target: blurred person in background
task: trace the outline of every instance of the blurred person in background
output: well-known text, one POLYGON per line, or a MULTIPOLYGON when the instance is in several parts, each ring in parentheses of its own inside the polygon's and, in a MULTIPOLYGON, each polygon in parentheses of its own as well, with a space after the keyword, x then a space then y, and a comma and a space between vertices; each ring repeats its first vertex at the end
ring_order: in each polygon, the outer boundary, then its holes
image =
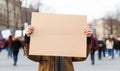
POLYGON ((2 39, 0 39, 0 53, 4 47, 4 43, 2 39))
POLYGON ((91 45, 90 55, 91 59, 91 64, 94 65, 95 63, 95 50, 96 52, 99 48, 98 47, 98 41, 96 37, 92 34, 91 39, 92 44, 91 45))
POLYGON ((104 55, 105 58, 105 48, 106 50, 105 44, 103 38, 99 38, 101 39, 98 39, 98 48, 99 46, 98 53, 98 59, 101 60, 104 55), (102 57, 102 55, 103 55, 103 56, 102 57))
POLYGON ((106 57, 106 42, 107 38, 104 37, 103 40, 104 46, 103 53, 103 57, 106 57))
POLYGON ((13 38, 11 34, 6 41, 5 44, 6 49, 7 47, 8 54, 8 58, 11 57, 12 59, 12 52, 11 48, 12 38, 13 38))
POLYGON ((114 55, 116 55, 118 57, 119 52, 118 41, 116 38, 115 39, 113 35, 111 35, 111 39, 112 38, 114 43, 113 48, 115 52, 114 51, 114 55))
POLYGON ((108 58, 110 59, 114 59, 114 47, 113 49, 114 43, 113 38, 111 34, 106 41, 106 46, 108 54, 108 58))
POLYGON ((19 50, 21 46, 21 42, 18 37, 14 37, 12 43, 11 42, 11 47, 13 55, 13 61, 14 61, 13 65, 16 66, 17 64, 18 56, 19 50))
POLYGON ((118 43, 118 52, 120 58, 120 34, 117 39, 118 43))

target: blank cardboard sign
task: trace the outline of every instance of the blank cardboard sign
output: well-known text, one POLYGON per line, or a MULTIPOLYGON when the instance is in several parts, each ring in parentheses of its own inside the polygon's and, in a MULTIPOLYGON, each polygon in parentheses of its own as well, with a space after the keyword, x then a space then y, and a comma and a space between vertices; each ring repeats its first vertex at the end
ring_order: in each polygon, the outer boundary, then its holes
POLYGON ((86 57, 86 35, 84 33, 84 28, 87 24, 86 25, 87 21, 87 17, 86 16, 76 15, 72 15, 56 14, 51 14, 41 13, 37 13, 33 12, 32 14, 32 18, 31 25, 34 26, 35 29, 33 34, 31 35, 30 46, 29 54, 32 55, 36 55, 53 56, 60 56, 77 57, 86 57))

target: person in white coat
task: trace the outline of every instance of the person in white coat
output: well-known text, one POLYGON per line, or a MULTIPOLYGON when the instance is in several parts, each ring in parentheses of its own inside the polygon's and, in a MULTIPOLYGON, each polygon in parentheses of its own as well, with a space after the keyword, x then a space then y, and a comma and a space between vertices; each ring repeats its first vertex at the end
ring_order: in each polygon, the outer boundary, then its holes
POLYGON ((109 59, 114 59, 114 52, 113 45, 114 47, 114 42, 111 36, 110 35, 106 41, 106 46, 108 54, 109 59))

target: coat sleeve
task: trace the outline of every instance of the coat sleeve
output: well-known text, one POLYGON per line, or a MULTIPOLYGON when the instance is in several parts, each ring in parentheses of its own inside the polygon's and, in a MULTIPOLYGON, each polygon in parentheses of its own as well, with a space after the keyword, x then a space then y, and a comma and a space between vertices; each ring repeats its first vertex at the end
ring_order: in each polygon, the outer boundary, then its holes
POLYGON ((31 55, 29 55, 29 44, 30 38, 26 36, 25 36, 24 40, 25 38, 24 50, 27 57, 31 60, 36 62, 40 62, 41 60, 41 56, 31 55))
POLYGON ((82 61, 86 60, 89 54, 89 53, 91 46, 91 37, 87 37, 87 53, 86 57, 72 57, 72 61, 82 61))

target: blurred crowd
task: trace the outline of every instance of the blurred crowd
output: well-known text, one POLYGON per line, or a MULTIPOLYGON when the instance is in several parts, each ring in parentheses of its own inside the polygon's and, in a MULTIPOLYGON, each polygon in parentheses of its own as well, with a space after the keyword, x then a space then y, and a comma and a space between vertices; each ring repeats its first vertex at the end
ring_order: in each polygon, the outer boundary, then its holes
MULTIPOLYGON (((120 36, 119 36, 116 38, 115 39, 113 35, 109 35, 109 36, 110 37, 104 38, 99 39, 97 38, 93 35, 92 36, 92 40, 91 38, 92 43, 90 51, 91 64, 94 65, 95 63, 95 52, 99 53, 98 54, 98 59, 101 60, 102 60, 103 57, 105 57, 111 60, 112 59, 114 59, 116 57, 120 57, 120 36)), ((13 58, 14 63, 13 64, 15 67, 17 64, 19 49, 23 49, 24 52, 24 37, 20 37, 10 36, 6 39, 0 39, 0 52, 2 52, 2 50, 6 50, 8 52, 8 56, 6 57, 11 58, 13 58)), ((25 56, 25 53, 24 54, 25 56)))
POLYGON ((92 65, 96 64, 95 63, 95 54, 96 50, 98 54, 98 59, 101 60, 102 60, 103 57, 105 57, 109 59, 110 60, 114 59, 116 57, 120 57, 120 36, 116 37, 116 38, 112 35, 110 35, 106 38, 96 38, 93 34, 92 36, 92 44, 90 52, 91 62, 92 65))
MULTIPOLYGON (((17 64, 18 57, 19 49, 23 49, 24 48, 24 38, 22 37, 18 37, 10 35, 7 39, 0 39, 0 52, 2 52, 2 50, 6 50, 8 53, 7 57, 9 58, 13 58, 14 63, 13 64, 15 67, 17 64)), ((23 50, 23 51, 24 51, 25 50, 23 50)))

